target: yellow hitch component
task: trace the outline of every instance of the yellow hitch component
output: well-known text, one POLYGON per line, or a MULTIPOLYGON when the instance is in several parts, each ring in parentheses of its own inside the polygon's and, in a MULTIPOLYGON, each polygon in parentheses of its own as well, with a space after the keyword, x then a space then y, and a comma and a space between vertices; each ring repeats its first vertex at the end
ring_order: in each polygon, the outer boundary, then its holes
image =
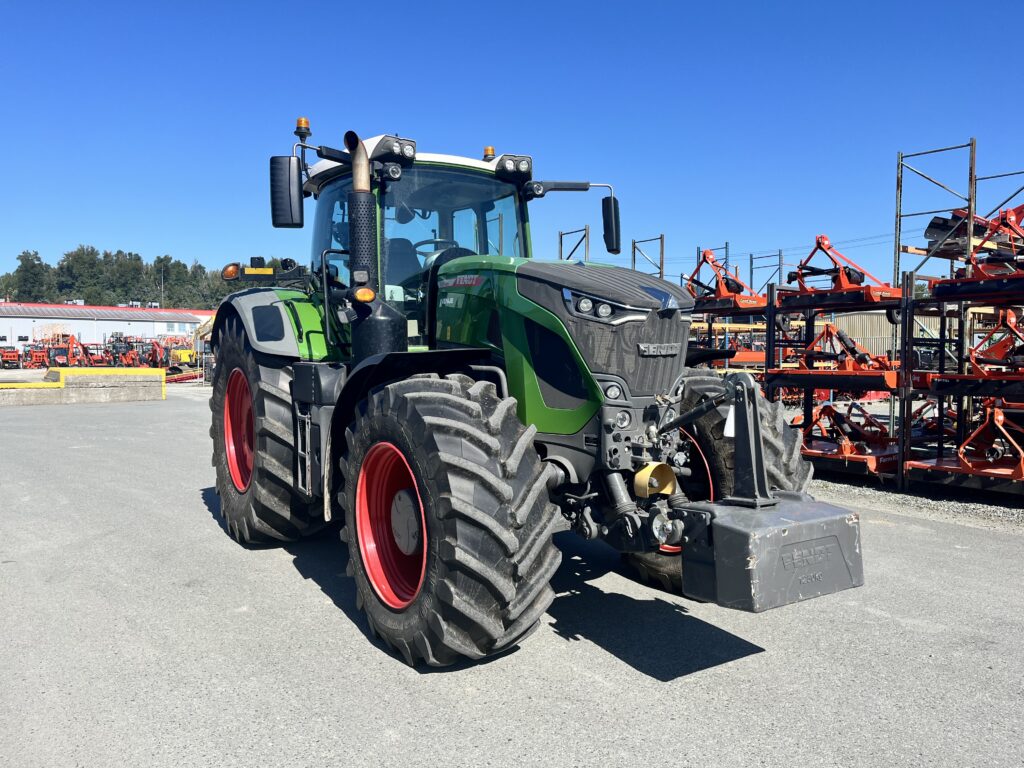
POLYGON ((668 465, 662 462, 647 462, 634 476, 634 494, 640 498, 646 498, 658 494, 670 495, 676 491, 675 473, 668 465))

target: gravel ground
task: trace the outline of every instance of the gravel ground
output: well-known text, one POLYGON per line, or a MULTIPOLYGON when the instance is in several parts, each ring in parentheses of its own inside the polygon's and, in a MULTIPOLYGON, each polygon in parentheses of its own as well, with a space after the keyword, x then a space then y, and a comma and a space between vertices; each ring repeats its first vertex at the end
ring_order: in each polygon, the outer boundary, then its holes
POLYGON ((916 488, 914 492, 902 493, 887 489, 875 478, 841 477, 834 475, 826 477, 814 477, 810 492, 819 499, 862 509, 889 509, 900 513, 976 526, 1005 530, 1015 528, 1024 531, 1024 497, 1018 500, 1000 494, 984 494, 980 492, 955 491, 939 488, 916 488))
POLYGON ((862 508, 866 586, 757 615, 684 600, 633 582, 611 549, 560 533, 563 563, 553 582, 557 596, 540 628, 520 649, 488 661, 443 670, 411 669, 370 639, 345 570, 347 552, 332 534, 280 548, 247 550, 230 540, 219 524, 211 464, 205 391, 171 388, 168 401, 0 409, 0 762, 3 768, 94 766, 556 765, 801 766, 1020 767, 1024 762, 1024 589, 1024 538, 1020 525, 974 516, 937 515, 904 497, 818 481, 814 490, 862 508))

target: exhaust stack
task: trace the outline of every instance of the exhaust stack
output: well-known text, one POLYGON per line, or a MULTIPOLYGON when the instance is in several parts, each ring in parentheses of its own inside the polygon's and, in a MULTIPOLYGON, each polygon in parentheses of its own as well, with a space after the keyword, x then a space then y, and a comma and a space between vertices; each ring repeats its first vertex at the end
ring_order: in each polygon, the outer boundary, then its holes
POLYGON ((348 131, 344 136, 344 144, 351 157, 353 180, 353 192, 370 192, 370 171, 368 155, 360 138, 354 131, 348 131))
POLYGON ((348 197, 350 266, 354 288, 365 284, 376 293, 380 290, 378 269, 376 200, 371 191, 370 166, 367 153, 361 140, 355 132, 349 130, 344 137, 344 143, 351 156, 353 185, 348 197))
POLYGON ((372 289, 375 298, 368 302, 353 301, 356 317, 352 324, 352 353, 356 363, 376 354, 406 351, 408 347, 407 322, 405 316, 379 298, 382 286, 379 272, 377 202, 371 190, 371 176, 369 158, 362 141, 354 131, 347 131, 344 137, 344 144, 351 157, 352 177, 352 191, 348 194, 349 238, 349 260, 353 291, 363 286, 372 289))

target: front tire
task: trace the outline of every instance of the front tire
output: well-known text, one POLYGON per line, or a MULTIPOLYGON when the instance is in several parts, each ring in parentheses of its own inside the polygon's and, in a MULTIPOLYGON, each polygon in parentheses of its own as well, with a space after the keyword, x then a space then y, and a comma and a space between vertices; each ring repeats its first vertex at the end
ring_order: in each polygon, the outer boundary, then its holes
POLYGON ((259 544, 290 542, 315 531, 323 524, 315 506, 301 497, 293 486, 294 446, 292 409, 290 392, 291 370, 288 360, 256 353, 251 347, 240 319, 233 315, 227 318, 216 344, 217 359, 210 405, 212 412, 211 436, 214 442, 213 465, 216 470, 216 489, 220 499, 220 511, 229 533, 242 544, 259 544))
MULTIPOLYGON (((690 427, 689 434, 694 444, 690 465, 692 472, 690 481, 683 489, 690 501, 719 500, 733 493, 735 478, 735 441, 724 436, 728 408, 727 404, 705 414, 690 427)), ((766 470, 770 489, 804 492, 812 478, 813 468, 801 455, 802 440, 801 431, 786 424, 783 402, 769 402, 758 392, 758 405, 766 470)), ((625 556, 626 561, 633 567, 642 581, 656 584, 669 591, 682 593, 681 553, 675 547, 673 551, 630 553, 625 556)), ((705 399, 716 395, 725 389, 721 379, 711 376, 696 376, 685 379, 684 398, 679 407, 680 413, 692 409, 705 399)))
POLYGON ((508 649, 530 635, 555 596, 549 583, 562 558, 551 539, 560 515, 547 494, 552 469, 541 462, 533 447, 534 427, 524 428, 516 416, 516 400, 498 397, 494 385, 459 376, 422 375, 381 387, 360 403, 353 422, 347 430, 339 464, 339 502, 346 518, 341 538, 349 545, 348 575, 355 579, 357 607, 366 612, 370 630, 399 652, 407 663, 445 666, 463 658, 476 659, 508 649))

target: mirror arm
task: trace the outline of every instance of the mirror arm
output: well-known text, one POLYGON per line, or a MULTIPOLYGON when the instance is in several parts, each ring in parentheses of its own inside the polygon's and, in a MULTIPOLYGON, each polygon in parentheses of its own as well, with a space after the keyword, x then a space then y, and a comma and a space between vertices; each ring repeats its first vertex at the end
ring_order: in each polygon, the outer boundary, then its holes
POLYGON ((351 165, 351 155, 347 152, 329 147, 324 145, 310 145, 301 141, 293 144, 292 153, 294 157, 299 152, 303 171, 308 181, 309 177, 309 169, 306 159, 306 150, 314 151, 319 158, 328 160, 346 165, 351 165))
POLYGON ((609 190, 610 196, 614 197, 614 191, 612 185, 607 183, 595 183, 583 181, 579 182, 565 181, 529 181, 524 186, 523 191, 528 200, 543 197, 549 192, 561 191, 566 192, 584 192, 594 188, 605 188, 609 190))

